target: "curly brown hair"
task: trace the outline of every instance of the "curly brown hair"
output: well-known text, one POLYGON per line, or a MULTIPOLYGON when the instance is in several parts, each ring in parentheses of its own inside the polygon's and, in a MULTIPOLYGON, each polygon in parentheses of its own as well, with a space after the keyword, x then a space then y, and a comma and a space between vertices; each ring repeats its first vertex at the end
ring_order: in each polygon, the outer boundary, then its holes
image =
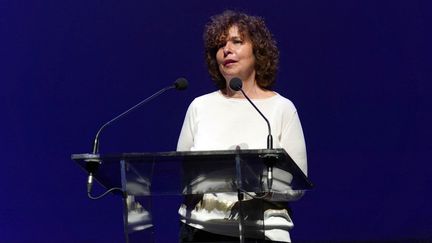
POLYGON ((233 26, 237 26, 242 38, 246 36, 251 40, 255 59, 256 80, 259 87, 265 89, 270 89, 275 82, 279 61, 279 52, 276 43, 262 18, 257 16, 252 16, 241 12, 237 12, 230 10, 226 10, 221 14, 212 16, 209 23, 205 26, 204 35, 205 56, 209 73, 212 79, 219 89, 226 89, 226 81, 220 72, 216 58, 216 54, 219 48, 224 45, 229 29, 233 26))

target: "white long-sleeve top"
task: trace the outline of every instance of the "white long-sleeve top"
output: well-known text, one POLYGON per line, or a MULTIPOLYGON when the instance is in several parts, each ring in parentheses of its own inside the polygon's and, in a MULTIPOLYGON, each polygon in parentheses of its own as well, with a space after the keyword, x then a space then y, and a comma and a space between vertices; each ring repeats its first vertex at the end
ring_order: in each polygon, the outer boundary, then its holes
MULTIPOLYGON (((264 120, 246 99, 232 98, 227 98, 219 90, 211 93, 195 98, 188 108, 178 142, 177 151, 220 150, 235 149, 238 145, 242 149, 263 149, 267 148, 268 127, 264 120)), ((305 143, 301 124, 295 107, 291 101, 276 93, 273 97, 252 100, 269 121, 272 131, 274 148, 284 148, 303 172, 307 175, 307 161, 305 143)), ((214 233, 234 236, 238 236, 238 225, 228 223, 231 208, 237 200, 237 195, 233 193, 214 193, 212 194, 205 194, 201 203, 191 211, 187 211, 186 206, 182 205, 179 211, 183 221, 194 227, 214 233)), ((265 235, 270 240, 290 242, 289 230, 294 226, 287 212, 281 212, 281 210, 267 210, 264 215, 265 235)), ((287 181, 283 183, 275 181, 273 186, 274 190, 274 200, 289 200, 296 199, 302 195, 294 192, 289 187, 290 180, 287 176, 287 181)), ((278 171, 274 171, 274 176, 277 177, 278 171)), ((279 177, 285 172, 281 171, 279 177)))

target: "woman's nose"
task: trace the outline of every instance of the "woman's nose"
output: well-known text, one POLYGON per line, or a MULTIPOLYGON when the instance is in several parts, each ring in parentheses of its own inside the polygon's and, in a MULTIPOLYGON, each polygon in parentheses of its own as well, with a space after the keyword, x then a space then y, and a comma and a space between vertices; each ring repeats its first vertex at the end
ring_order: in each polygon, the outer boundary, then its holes
POLYGON ((231 47, 228 43, 224 46, 223 50, 224 56, 226 56, 231 53, 232 53, 232 51, 231 47))

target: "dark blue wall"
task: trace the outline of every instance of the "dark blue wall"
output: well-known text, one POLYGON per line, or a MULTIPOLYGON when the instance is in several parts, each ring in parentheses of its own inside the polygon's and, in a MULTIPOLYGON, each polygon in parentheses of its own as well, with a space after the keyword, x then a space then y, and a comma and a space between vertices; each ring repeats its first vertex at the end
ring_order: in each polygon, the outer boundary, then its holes
POLYGON ((293 240, 377 240, 432 239, 431 153, 431 125, 432 35, 430 30, 432 5, 429 1, 243 1, 235 3, 228 1, 209 2, 205 1, 41 1, 1 0, 0 5, 0 103, 1 109, 0 242, 119 242, 123 241, 121 202, 118 197, 109 196, 99 201, 88 200, 85 191, 86 174, 70 159, 70 154, 90 152, 94 135, 101 124, 182 75, 188 78, 191 86, 186 93, 170 92, 106 130, 102 136, 101 151, 107 153, 141 151, 170 151, 175 149, 177 138, 187 106, 194 97, 213 90, 203 59, 202 30, 209 17, 228 8, 263 16, 278 41, 281 52, 281 67, 276 90, 293 101, 299 110, 307 142, 310 177, 317 187, 294 205, 296 226, 292 233, 293 240))

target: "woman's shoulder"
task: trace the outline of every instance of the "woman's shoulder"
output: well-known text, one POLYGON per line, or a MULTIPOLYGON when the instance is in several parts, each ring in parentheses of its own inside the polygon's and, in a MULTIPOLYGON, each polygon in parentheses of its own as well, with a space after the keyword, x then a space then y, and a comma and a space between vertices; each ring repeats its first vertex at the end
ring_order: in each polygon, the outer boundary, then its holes
POLYGON ((220 91, 212 91, 214 92, 207 93, 199 96, 194 99, 194 100, 203 101, 214 99, 217 99, 220 95, 220 91))
POLYGON ((283 107, 287 109, 296 110, 296 108, 294 104, 291 100, 280 94, 276 92, 274 92, 275 94, 270 100, 276 104, 274 105, 277 105, 283 107))

